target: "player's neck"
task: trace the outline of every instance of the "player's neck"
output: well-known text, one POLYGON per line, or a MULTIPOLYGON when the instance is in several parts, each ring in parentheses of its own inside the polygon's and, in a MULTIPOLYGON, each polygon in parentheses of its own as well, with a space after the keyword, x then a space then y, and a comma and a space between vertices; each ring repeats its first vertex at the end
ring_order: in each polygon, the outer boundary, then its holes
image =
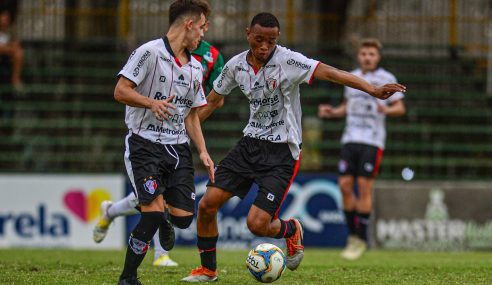
POLYGON ((170 46, 176 58, 178 58, 181 63, 186 64, 188 61, 188 55, 185 43, 185 32, 179 29, 171 27, 168 32, 166 36, 167 36, 169 43, 170 46))
POLYGON ((258 70, 261 69, 264 65, 266 63, 254 57, 251 51, 249 51, 247 55, 247 62, 256 70, 258 70))

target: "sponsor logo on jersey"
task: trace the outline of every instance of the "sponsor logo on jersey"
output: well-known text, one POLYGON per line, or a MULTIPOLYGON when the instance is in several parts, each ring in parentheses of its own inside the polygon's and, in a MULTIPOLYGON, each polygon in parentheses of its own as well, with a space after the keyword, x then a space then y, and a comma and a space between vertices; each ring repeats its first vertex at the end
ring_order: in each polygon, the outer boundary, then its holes
POLYGON ((270 92, 274 92, 277 87, 277 80, 272 78, 268 78, 270 79, 267 79, 266 84, 267 82, 267 88, 270 92))
POLYGON ((271 123, 270 125, 266 125, 262 124, 259 122, 250 122, 249 125, 254 128, 261 129, 270 129, 278 126, 282 126, 285 125, 285 121, 283 120, 279 120, 281 121, 271 123))
POLYGON ((272 96, 274 97, 264 98, 260 98, 252 99, 248 102, 254 107, 263 106, 273 106, 279 103, 279 96, 277 95, 272 96))
POLYGON ((218 82, 217 85, 218 88, 221 88, 223 85, 223 81, 225 77, 227 72, 229 71, 229 67, 227 66, 223 69, 218 82))
POLYGON ((164 76, 160 76, 159 81, 162 82, 166 82, 166 77, 164 76))
POLYGON ((158 186, 156 180, 151 177, 147 180, 146 178, 144 181, 144 187, 145 191, 152 195, 154 194, 157 189, 158 186))
POLYGON ((281 137, 280 135, 268 134, 259 134, 247 133, 246 136, 255 138, 257 139, 270 141, 274 142, 281 141, 281 137))
POLYGON ((162 126, 158 126, 151 124, 149 124, 146 129, 147 130, 158 132, 163 134, 172 135, 186 135, 186 131, 185 129, 177 130, 173 130, 166 128, 162 126))
POLYGON ((257 80, 254 84, 253 89, 252 87, 251 91, 255 91, 262 90, 264 87, 264 85, 261 85, 257 80))
POLYGON ((274 110, 272 111, 258 111, 254 113, 253 118, 259 120, 261 120, 267 118, 273 118, 277 116, 278 116, 278 110, 274 110))
POLYGON ((149 57, 150 57, 151 53, 149 51, 145 51, 145 52, 140 59, 138 63, 133 72, 133 76, 136 77, 139 75, 140 71, 140 70, 143 66, 149 57))
POLYGON ((174 84, 180 87, 184 87, 189 88, 190 86, 190 82, 185 81, 185 78, 183 74, 181 74, 178 78, 178 79, 173 81, 174 84))
POLYGON ((236 67, 239 72, 247 72, 249 71, 241 66, 238 66, 236 67))
POLYGON ((278 67, 277 66, 276 64, 272 64, 270 65, 266 65, 265 68, 266 69, 278 67))
POLYGON ((302 69, 307 70, 311 69, 311 65, 306 64, 295 60, 293 59, 289 59, 287 62, 288 65, 292 65, 298 68, 302 69))
POLYGON ((171 63, 172 62, 171 59, 165 58, 161 56, 159 58, 164 61, 167 62, 171 63))

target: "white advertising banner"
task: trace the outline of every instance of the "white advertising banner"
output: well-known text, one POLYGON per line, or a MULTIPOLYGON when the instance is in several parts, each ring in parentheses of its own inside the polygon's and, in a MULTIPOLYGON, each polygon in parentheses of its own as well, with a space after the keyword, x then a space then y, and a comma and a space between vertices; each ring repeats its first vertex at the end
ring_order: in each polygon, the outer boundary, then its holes
POLYGON ((55 247, 99 249, 118 248, 124 247, 125 219, 116 219, 111 226, 107 238, 100 244, 96 244, 92 239, 92 230, 99 216, 99 207, 101 202, 105 200, 119 200, 124 196, 125 182, 123 175, 28 175, 17 174, 13 175, 0 175, 0 248, 13 247, 55 247))

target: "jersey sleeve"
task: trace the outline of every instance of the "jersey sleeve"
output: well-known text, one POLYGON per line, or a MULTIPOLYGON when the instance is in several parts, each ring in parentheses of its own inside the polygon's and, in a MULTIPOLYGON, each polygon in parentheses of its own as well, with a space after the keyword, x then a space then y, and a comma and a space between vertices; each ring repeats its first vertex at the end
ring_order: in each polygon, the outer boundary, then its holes
POLYGON ((207 104, 206 96, 205 95, 202 84, 202 76, 198 76, 194 81, 194 85, 193 87, 195 92, 194 100, 192 106, 192 108, 197 108, 206 106, 207 104))
POLYGON ((211 70, 208 78, 204 84, 207 90, 211 90, 213 87, 213 82, 218 78, 222 71, 224 67, 224 61, 223 56, 219 53, 218 52, 217 58, 211 70))
POLYGON ((300 53, 288 50, 290 51, 286 52, 281 62, 282 67, 288 79, 293 83, 297 84, 306 83, 310 84, 313 78, 314 73, 320 62, 316 60, 308 58, 300 53))
POLYGON ((123 76, 128 79, 135 83, 135 85, 139 86, 145 78, 152 68, 155 63, 151 51, 146 45, 141 46, 132 52, 126 64, 123 68, 118 74, 118 76, 123 76))
MULTIPOLYGON (((399 100, 401 100, 404 98, 404 94, 401 92, 397 92, 392 95, 392 96, 387 99, 387 102, 390 104, 399 100)), ((396 78, 394 75, 390 74, 389 73, 388 79, 386 83, 387 84, 398 83, 396 78)))
POLYGON ((230 60, 230 61, 226 63, 220 74, 216 79, 214 82, 213 90, 214 89, 216 93, 217 93, 224 96, 230 94, 230 93, 234 88, 238 86, 238 84, 234 76, 234 64, 232 60, 230 60))

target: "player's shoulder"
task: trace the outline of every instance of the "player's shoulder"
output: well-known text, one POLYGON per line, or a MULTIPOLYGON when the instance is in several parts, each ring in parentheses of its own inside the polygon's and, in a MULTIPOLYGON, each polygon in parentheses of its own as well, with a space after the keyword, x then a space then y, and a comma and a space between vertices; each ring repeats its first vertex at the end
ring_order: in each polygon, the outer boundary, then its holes
POLYGON ((357 76, 361 76, 362 74, 362 70, 359 68, 358 68, 351 70, 350 73, 357 76))
POLYGON ((162 39, 155 39, 142 44, 139 48, 150 50, 152 50, 152 51, 161 49, 164 45, 164 43, 162 39))
POLYGON ((377 72, 377 76, 384 78, 391 81, 395 81, 396 79, 396 77, 392 73, 385 69, 381 67, 379 67, 376 72, 377 72))
POLYGON ((241 62, 247 63, 246 61, 246 57, 249 51, 250 50, 246 50, 234 56, 227 61, 228 65, 235 64, 237 64, 241 62))
POLYGON ((191 61, 190 62, 190 63, 192 67, 193 68, 198 70, 202 70, 203 68, 202 64, 193 56, 190 56, 191 61))
POLYGON ((302 56, 302 54, 300 52, 294 51, 286 47, 279 45, 277 45, 276 48, 274 56, 279 59, 289 59, 298 56, 302 56))

